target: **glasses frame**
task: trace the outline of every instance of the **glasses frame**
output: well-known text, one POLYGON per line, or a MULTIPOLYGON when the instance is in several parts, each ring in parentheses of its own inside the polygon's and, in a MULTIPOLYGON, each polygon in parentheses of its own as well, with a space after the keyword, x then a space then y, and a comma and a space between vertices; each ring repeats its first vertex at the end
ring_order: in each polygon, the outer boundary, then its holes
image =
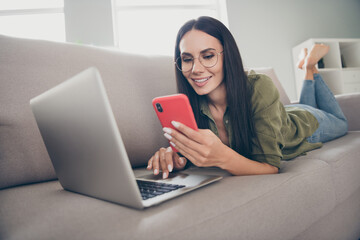
MULTIPOLYGON (((179 66, 178 66, 177 62, 180 58, 181 60, 181 56, 178 57, 174 62, 174 63, 178 70, 184 73, 186 73, 192 71, 193 67, 194 67, 195 59, 199 59, 202 52, 200 52, 198 57, 196 58, 193 57, 193 60, 192 65, 190 69, 186 71, 183 71, 181 67, 179 66)), ((199 61, 203 67, 207 68, 211 68, 215 66, 218 62, 219 58, 219 54, 220 56, 223 52, 224 54, 224 50, 220 52, 218 52, 214 49, 207 49, 206 51, 210 50, 214 50, 216 53, 216 57, 217 57, 216 61, 214 65, 209 67, 203 65, 203 63, 199 60, 199 61)))

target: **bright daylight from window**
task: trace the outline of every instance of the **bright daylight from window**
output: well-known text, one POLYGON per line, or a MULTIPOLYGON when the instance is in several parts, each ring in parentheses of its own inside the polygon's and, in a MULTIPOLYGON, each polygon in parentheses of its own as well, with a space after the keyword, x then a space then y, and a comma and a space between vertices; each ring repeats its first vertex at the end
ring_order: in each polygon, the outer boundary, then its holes
POLYGON ((116 4, 117 26, 116 30, 118 39, 118 47, 123 51, 127 51, 135 53, 144 54, 173 55, 177 31, 188 20, 196 18, 205 15, 214 17, 227 23, 219 8, 225 8, 225 1, 213 0, 200 0, 196 1, 190 0, 157 0, 153 1, 149 0, 117 0, 116 4))
POLYGON ((37 39, 43 39, 55 41, 65 41, 65 25, 63 9, 63 0, 1 0, 0 9, 0 34, 3 34, 16 37, 32 38, 37 39))
MULTIPOLYGON (((114 36, 103 36, 104 39, 115 39, 113 44, 122 51, 130 52, 140 54, 173 55, 175 41, 177 32, 182 25, 187 21, 204 15, 211 16, 222 21, 227 25, 227 17, 225 0, 115 0, 97 0, 99 5, 109 6, 109 12, 105 12, 96 16, 96 22, 106 22, 103 24, 112 24, 106 21, 101 21, 101 17, 113 14, 113 31, 114 36)), ((65 19, 69 13, 64 14, 64 0, 0 0, 0 34, 8 35, 18 37, 39 39, 66 42, 66 35, 74 32, 72 29, 66 33, 65 19)), ((74 7, 83 6, 84 16, 73 17, 83 23, 87 16, 93 17, 85 11, 97 11, 90 7, 95 5, 85 1, 76 3, 69 0, 65 2, 66 6, 65 10, 74 7)), ((81 37, 90 35, 86 31, 82 24, 78 30, 81 37)), ((84 39, 84 42, 90 43, 97 42, 90 38, 84 39)), ((89 23, 95 20, 89 18, 89 23)), ((110 45, 101 47, 115 47, 110 45)), ((92 31, 97 31, 95 29, 88 28, 92 31)), ((70 34, 68 39, 72 39, 70 34)))

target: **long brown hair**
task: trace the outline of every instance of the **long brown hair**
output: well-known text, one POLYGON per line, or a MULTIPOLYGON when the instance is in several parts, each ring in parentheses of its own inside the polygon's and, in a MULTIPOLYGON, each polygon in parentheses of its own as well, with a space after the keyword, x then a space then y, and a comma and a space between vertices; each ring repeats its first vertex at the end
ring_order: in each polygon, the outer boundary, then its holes
MULTIPOLYGON (((177 35, 174 61, 181 55, 179 45, 181 40, 186 33, 193 29, 202 31, 218 39, 221 43, 224 50, 223 54, 224 58, 224 80, 226 88, 228 109, 230 120, 233 130, 233 149, 240 154, 248 158, 252 151, 252 141, 255 139, 258 143, 253 120, 253 116, 247 76, 244 70, 242 60, 234 38, 226 26, 216 19, 209 17, 201 17, 195 20, 190 20, 181 27, 177 35)), ((175 67, 178 92, 186 94, 189 98, 199 128, 204 129, 209 128, 208 119, 200 114, 200 99, 206 97, 197 94, 188 82, 180 70, 175 67)))

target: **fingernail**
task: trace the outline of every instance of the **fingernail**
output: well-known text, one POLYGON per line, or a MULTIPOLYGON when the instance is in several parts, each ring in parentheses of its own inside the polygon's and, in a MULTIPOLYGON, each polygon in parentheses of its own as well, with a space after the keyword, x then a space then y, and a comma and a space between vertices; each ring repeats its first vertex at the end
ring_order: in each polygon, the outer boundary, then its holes
POLYGON ((154 173, 156 176, 159 172, 159 170, 157 169, 156 170, 155 168, 154 173))
POLYGON ((179 123, 175 121, 171 121, 172 125, 176 128, 177 128, 181 125, 179 123))
POLYGON ((174 143, 170 141, 170 143, 173 147, 177 147, 176 146, 174 143))
POLYGON ((163 175, 163 179, 167 178, 167 172, 164 172, 163 175))
POLYGON ((164 136, 169 140, 173 139, 171 138, 173 137, 168 134, 169 133, 164 133, 164 136))
POLYGON ((163 130, 165 133, 171 134, 172 132, 171 128, 164 127, 163 130))
POLYGON ((168 168, 169 172, 172 172, 173 168, 169 163, 168 168))
POLYGON ((185 162, 183 158, 179 158, 180 163, 181 165, 185 163, 183 162, 185 162))
POLYGON ((166 151, 167 152, 172 152, 172 148, 170 147, 168 147, 166 151))

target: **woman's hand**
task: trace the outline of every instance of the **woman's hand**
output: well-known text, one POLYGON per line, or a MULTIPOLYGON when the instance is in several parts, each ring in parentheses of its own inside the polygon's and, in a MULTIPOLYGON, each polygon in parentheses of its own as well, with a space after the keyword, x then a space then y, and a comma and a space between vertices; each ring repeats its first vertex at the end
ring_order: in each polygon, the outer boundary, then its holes
POLYGON ((154 175, 158 175, 160 172, 160 168, 162 171, 163 175, 163 179, 164 179, 168 178, 169 174, 169 173, 173 171, 173 169, 180 170, 184 169, 185 165, 186 165, 187 161, 185 158, 181 157, 175 152, 173 152, 171 147, 167 147, 169 148, 161 148, 152 156, 148 162, 147 170, 149 170, 153 169, 154 175))
POLYGON ((207 129, 200 129, 196 131, 179 122, 171 121, 176 130, 169 128, 163 128, 164 133, 165 132, 164 136, 169 140, 171 145, 177 149, 178 151, 195 165, 200 167, 221 166, 224 153, 228 148, 211 130, 207 129))
MULTIPOLYGON (((177 149, 178 151, 195 165, 201 167, 206 167, 215 166, 223 169, 234 175, 247 175, 270 174, 278 173, 278 168, 266 163, 255 161, 247 158, 239 154, 221 142, 221 141, 211 130, 205 129, 200 129, 196 131, 180 123, 172 121, 172 123, 176 130, 168 128, 163 128, 165 137, 169 140, 171 145, 177 149)), ((154 169, 154 173, 155 175, 159 174, 160 166, 163 172, 163 177, 167 178, 170 167, 168 168, 169 163, 173 163, 175 166, 179 166, 178 170, 185 168, 186 159, 182 165, 177 159, 181 159, 177 154, 172 152, 171 148, 166 149, 162 148, 150 159, 148 169, 154 169)))
POLYGON ((271 174, 278 173, 278 168, 266 163, 262 163, 247 158, 239 154, 221 142, 221 141, 210 129, 200 129, 196 131, 180 123, 172 121, 172 125, 178 130, 167 128, 163 128, 165 137, 170 140, 170 144, 174 146, 178 151, 195 165, 201 167, 206 167, 215 166, 223 169, 234 175, 244 175, 267 174, 271 174))

